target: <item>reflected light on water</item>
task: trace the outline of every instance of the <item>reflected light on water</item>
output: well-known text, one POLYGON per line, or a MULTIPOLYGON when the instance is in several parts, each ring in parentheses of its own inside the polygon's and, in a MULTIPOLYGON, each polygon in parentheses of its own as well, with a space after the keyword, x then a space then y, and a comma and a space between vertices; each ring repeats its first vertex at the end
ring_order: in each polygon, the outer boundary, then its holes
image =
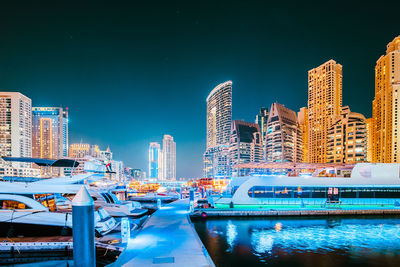
POLYGON ((226 236, 227 242, 229 245, 231 250, 233 248, 235 239, 236 239, 237 235, 237 229, 236 225, 232 224, 233 223, 229 220, 226 227, 226 236))
POLYGON ((400 266, 400 218, 376 218, 355 218, 345 217, 347 218, 281 219, 256 219, 252 218, 232 219, 211 219, 197 223, 196 228, 212 258, 222 265, 228 260, 230 266, 243 266, 239 265, 248 262, 249 266, 267 265, 286 266, 288 259, 291 263, 296 262, 302 266, 320 266, 325 264, 327 260, 332 264, 336 262, 351 262, 358 264, 373 261, 377 262, 379 267, 385 262, 390 262, 389 266, 400 266), (316 261, 314 265, 304 265, 304 257, 309 257, 310 262, 316 261))
POLYGON ((275 224, 275 229, 277 232, 281 231, 282 227, 282 224, 279 222, 275 224))

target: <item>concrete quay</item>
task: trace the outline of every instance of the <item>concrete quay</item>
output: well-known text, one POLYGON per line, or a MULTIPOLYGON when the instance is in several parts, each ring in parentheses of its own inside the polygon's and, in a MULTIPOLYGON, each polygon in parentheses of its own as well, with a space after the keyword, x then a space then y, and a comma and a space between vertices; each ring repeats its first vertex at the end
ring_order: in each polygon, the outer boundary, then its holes
POLYGON ((215 266, 198 236, 189 218, 189 201, 186 199, 176 201, 162 207, 158 210, 147 220, 139 233, 135 236, 131 237, 126 248, 121 254, 115 263, 109 265, 114 267, 119 266, 215 266))

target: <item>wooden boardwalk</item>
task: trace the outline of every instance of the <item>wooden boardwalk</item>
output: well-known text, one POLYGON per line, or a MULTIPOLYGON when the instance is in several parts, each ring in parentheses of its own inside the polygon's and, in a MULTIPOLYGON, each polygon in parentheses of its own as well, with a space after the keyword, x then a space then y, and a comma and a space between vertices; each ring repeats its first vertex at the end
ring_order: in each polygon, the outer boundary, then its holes
POLYGON ((127 247, 112 266, 207 266, 215 266, 198 236, 188 216, 189 203, 187 199, 185 200, 179 200, 164 206, 153 214, 145 224, 140 232, 130 240, 127 247))

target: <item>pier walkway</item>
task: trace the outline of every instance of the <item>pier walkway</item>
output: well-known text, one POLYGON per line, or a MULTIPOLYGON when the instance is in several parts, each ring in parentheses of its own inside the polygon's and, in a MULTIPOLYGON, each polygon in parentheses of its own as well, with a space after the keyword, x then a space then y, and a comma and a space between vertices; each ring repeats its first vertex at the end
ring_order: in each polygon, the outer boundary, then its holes
POLYGON ((176 201, 164 206, 155 212, 144 225, 141 231, 129 241, 127 248, 123 251, 116 262, 110 266, 155 266, 159 267, 166 266, 215 266, 198 236, 188 217, 189 202, 187 199, 176 201))

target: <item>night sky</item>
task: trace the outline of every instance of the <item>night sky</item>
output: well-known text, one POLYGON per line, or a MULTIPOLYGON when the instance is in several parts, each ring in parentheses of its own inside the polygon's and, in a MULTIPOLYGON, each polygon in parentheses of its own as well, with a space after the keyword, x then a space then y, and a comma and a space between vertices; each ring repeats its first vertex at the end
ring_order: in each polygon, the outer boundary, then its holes
POLYGON ((202 176, 202 155, 205 149, 206 137, 206 96, 216 85, 227 80, 233 80, 233 118, 253 121, 260 107, 269 106, 276 101, 296 111, 307 104, 307 71, 332 58, 343 65, 343 105, 349 105, 352 111, 362 113, 367 117, 371 116, 374 91, 374 67, 377 59, 385 52, 387 43, 400 34, 400 1, 351 4, 345 2, 331 1, 311 5, 304 2, 274 1, 270 4, 266 1, 184 1, 180 2, 164 1, 105 1, 49 1, 8 1, 0 1, 0 91, 19 91, 32 99, 34 106, 64 106, 70 109, 70 142, 86 142, 100 145, 104 150, 109 144, 115 159, 123 160, 127 166, 148 169, 148 146, 151 141, 161 142, 163 134, 171 134, 177 143, 177 177, 202 176))

